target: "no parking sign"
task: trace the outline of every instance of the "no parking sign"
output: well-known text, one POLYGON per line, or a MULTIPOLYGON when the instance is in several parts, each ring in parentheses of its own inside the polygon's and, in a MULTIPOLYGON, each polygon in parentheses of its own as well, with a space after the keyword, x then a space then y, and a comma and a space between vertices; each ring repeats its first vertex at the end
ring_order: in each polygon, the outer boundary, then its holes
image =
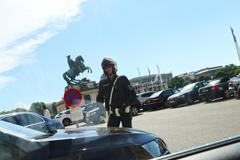
POLYGON ((64 101, 67 106, 74 108, 78 106, 78 104, 79 106, 83 98, 81 91, 75 88, 70 88, 66 90, 64 94, 64 101))

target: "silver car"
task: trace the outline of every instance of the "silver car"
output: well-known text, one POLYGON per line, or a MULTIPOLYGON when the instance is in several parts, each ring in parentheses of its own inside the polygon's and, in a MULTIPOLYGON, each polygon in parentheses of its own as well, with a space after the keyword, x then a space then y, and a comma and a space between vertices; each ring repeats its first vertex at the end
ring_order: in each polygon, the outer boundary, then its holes
POLYGON ((0 115, 0 120, 3 121, 11 123, 36 130, 48 133, 51 132, 55 132, 57 128, 58 129, 63 129, 64 127, 62 123, 55 119, 49 119, 41 115, 31 112, 17 112, 19 113, 14 113, 2 115, 0 115))

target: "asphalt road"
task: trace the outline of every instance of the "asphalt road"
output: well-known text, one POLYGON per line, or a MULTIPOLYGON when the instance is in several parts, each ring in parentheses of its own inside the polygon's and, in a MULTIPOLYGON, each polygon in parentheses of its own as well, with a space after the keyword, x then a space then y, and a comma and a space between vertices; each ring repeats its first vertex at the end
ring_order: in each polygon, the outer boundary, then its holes
MULTIPOLYGON (((165 141, 169 148, 171 152, 174 152, 205 144, 225 138, 236 135, 240 134, 240 100, 232 99, 230 100, 222 100, 214 102, 208 103, 198 103, 193 105, 187 106, 183 106, 178 108, 161 110, 141 113, 133 118, 133 126, 138 129, 152 133, 160 137, 165 141)), ((99 126, 106 126, 106 124, 96 125, 99 126)))

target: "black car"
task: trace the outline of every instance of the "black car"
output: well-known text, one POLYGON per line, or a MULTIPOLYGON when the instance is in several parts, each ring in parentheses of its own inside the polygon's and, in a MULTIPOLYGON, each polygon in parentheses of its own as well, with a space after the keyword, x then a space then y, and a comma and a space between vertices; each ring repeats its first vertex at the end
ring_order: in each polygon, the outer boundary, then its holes
POLYGON ((202 82, 194 82, 196 83, 192 83, 185 86, 181 89, 181 91, 175 94, 174 94, 168 98, 168 104, 172 107, 174 107, 181 104, 191 104, 195 102, 193 101, 200 100, 198 92, 198 89, 204 86, 204 83, 202 82))
POLYGON ((25 127, 37 130, 44 132, 52 132, 56 130, 57 129, 63 129, 64 127, 62 123, 55 119, 49 119, 43 116, 36 113, 30 112, 19 112, 17 113, 13 113, 2 115, 0 115, 0 121, 3 121, 11 123, 25 127))
POLYGON ((165 89, 167 90, 163 90, 156 92, 149 97, 143 104, 143 109, 145 110, 154 109, 162 107, 168 107, 168 105, 167 101, 168 97, 174 94, 174 91, 171 89, 165 89))
POLYGON ((0 124, 0 160, 10 160, 14 159, 21 160, 97 160, 95 159, 104 160, 142 160, 149 159, 169 154, 169 150, 163 140, 149 133, 133 129, 123 128, 84 128, 86 129, 75 128, 58 130, 55 134, 48 134, 1 121, 0 124))
POLYGON ((227 98, 228 96, 227 91, 228 93, 228 88, 229 78, 227 77, 223 77, 225 78, 221 78, 210 81, 207 86, 203 87, 199 89, 199 95, 202 101, 210 101, 219 98, 227 98))

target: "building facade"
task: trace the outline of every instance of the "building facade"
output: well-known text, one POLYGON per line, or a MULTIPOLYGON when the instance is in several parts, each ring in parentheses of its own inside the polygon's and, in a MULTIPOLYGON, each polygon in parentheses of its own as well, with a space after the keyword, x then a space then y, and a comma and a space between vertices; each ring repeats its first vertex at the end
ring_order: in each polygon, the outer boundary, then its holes
POLYGON ((171 80, 172 78, 172 73, 167 73, 169 74, 164 74, 158 75, 160 74, 154 74, 146 76, 142 76, 130 79, 130 82, 134 89, 135 89, 136 93, 139 93, 149 91, 158 91, 169 88, 168 87, 167 82, 171 80))

